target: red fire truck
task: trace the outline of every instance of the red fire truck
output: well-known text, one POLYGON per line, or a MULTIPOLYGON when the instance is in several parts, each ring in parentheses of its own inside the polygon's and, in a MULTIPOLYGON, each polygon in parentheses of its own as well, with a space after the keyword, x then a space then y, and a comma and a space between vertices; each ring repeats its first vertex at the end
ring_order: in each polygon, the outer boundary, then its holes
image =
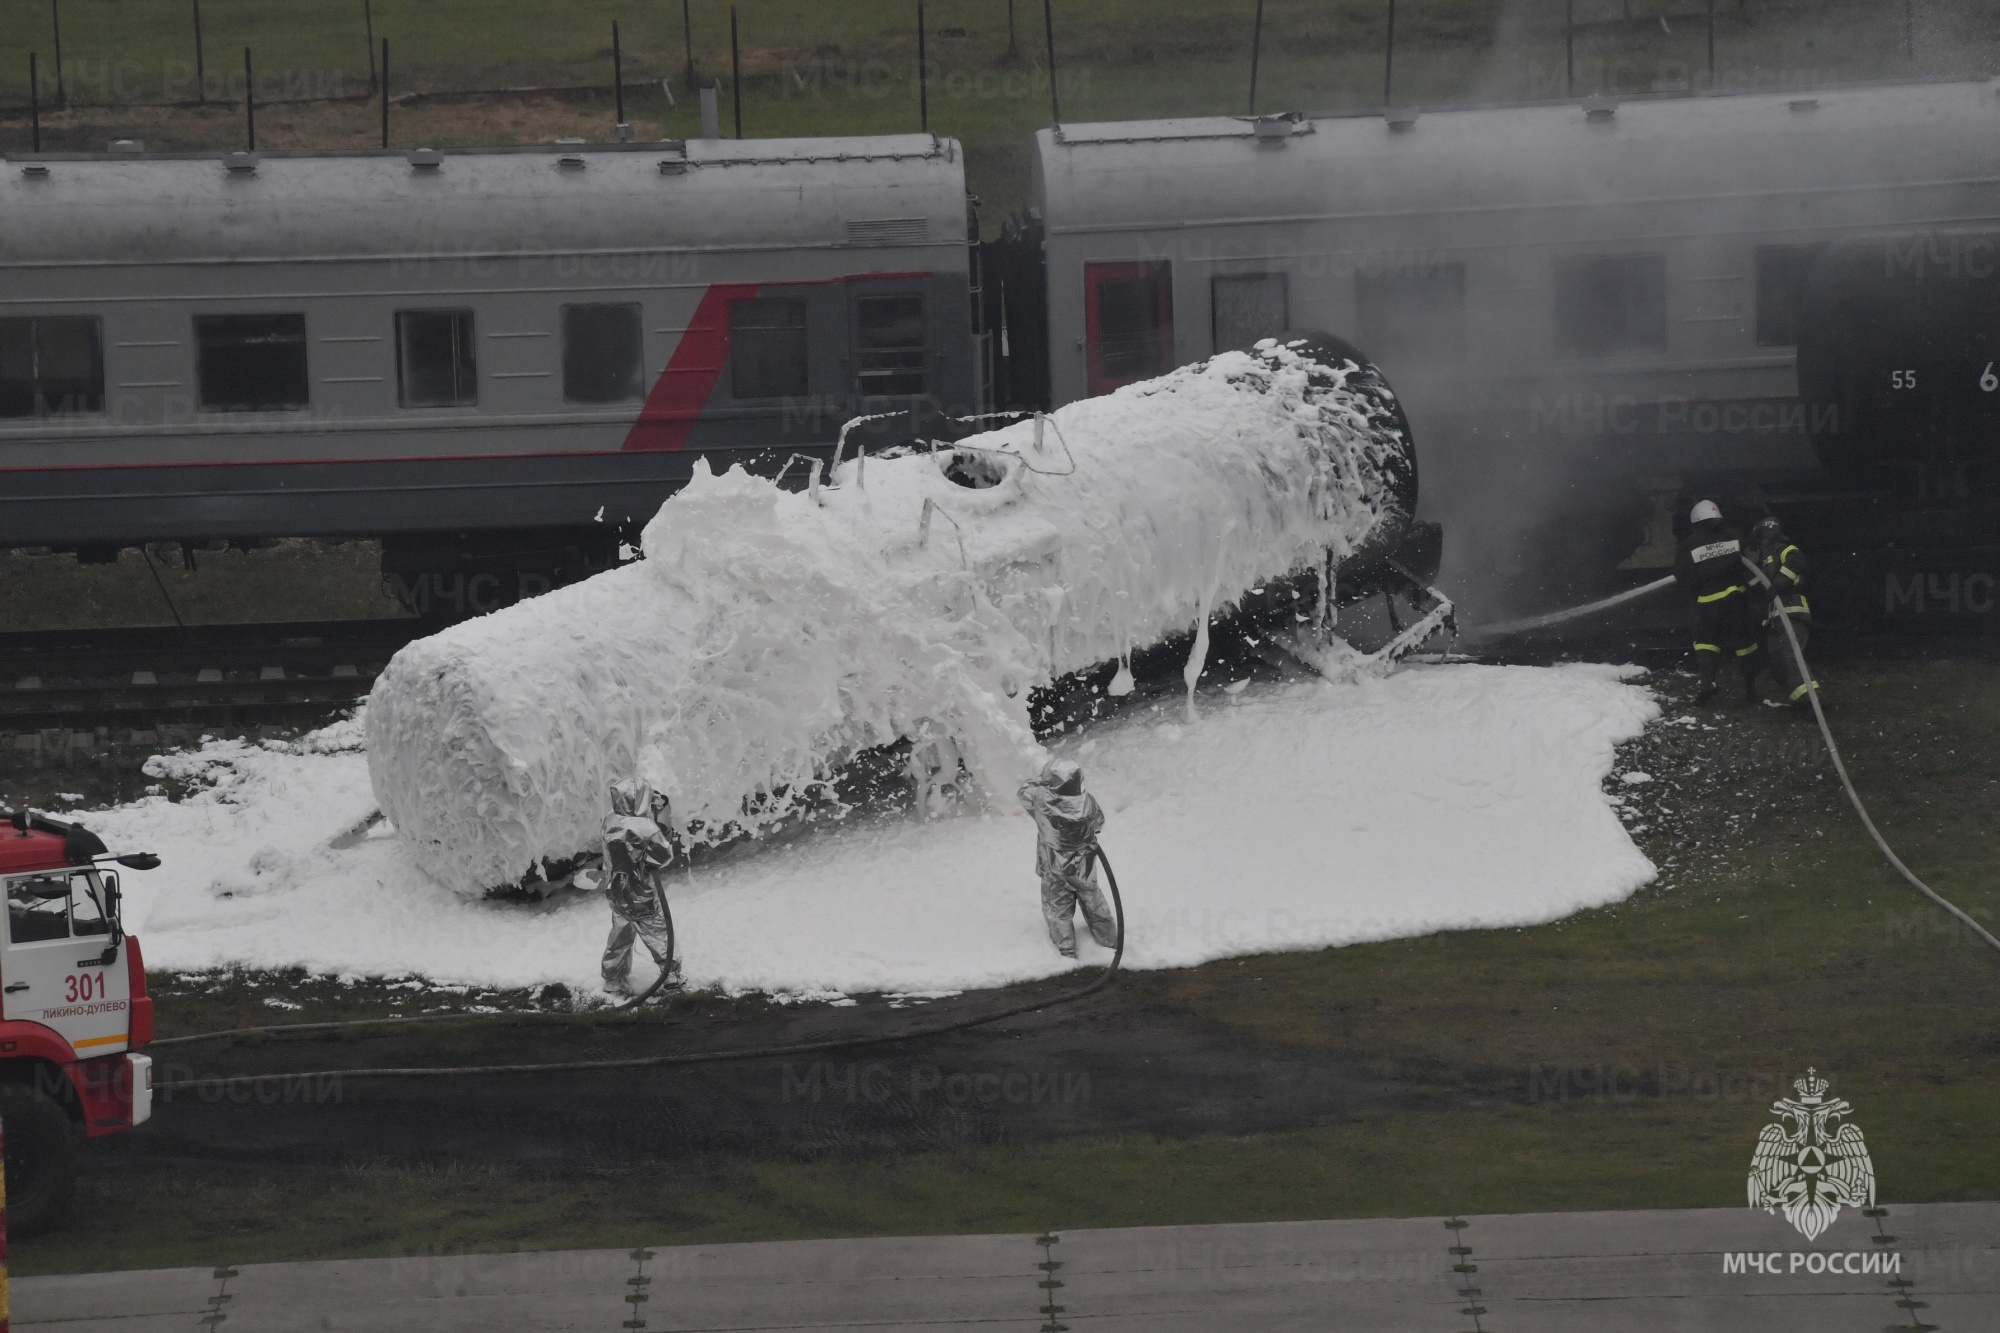
POLYGON ((144 871, 160 864, 153 854, 110 855, 102 841, 82 826, 31 813, 0 811, 0 882, 6 893, 7 935, 0 953, 0 1125, 4 1125, 7 1221, 10 1234, 31 1234, 54 1223, 67 1203, 82 1139, 119 1133, 145 1121, 151 1113, 152 1060, 139 1052, 152 1037, 152 1012, 139 943, 121 930, 119 877, 111 865, 144 871))

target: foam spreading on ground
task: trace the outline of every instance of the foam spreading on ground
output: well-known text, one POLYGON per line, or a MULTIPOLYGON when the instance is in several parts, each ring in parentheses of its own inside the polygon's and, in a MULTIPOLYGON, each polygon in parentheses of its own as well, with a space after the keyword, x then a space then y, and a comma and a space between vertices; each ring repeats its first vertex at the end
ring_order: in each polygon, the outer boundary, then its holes
MULTIPOLYGON (((1080 761, 1109 818, 1102 840, 1126 893, 1132 968, 1173 967, 1247 953, 1315 948, 1456 929, 1534 924, 1623 899, 1654 876, 1603 790, 1617 747, 1658 715, 1653 696, 1618 667, 1411 666, 1382 680, 1266 682, 1200 696, 1192 721, 1179 701, 1137 706, 1055 749, 1080 761)), ((428 876, 389 827, 339 851, 325 841, 374 805, 358 720, 291 742, 218 742, 152 760, 150 772, 181 791, 79 816, 118 850, 157 850, 161 869, 126 873, 127 919, 153 968, 281 967, 500 986, 560 983, 590 993, 609 916, 601 898, 579 893, 536 905, 470 900, 428 876)), ((675 878, 670 892, 688 978, 697 987, 793 994, 944 991, 999 985, 1063 971, 1040 920, 1030 820, 1000 809, 949 818, 869 818, 675 878)), ((1103 959, 1085 937, 1083 962, 1103 959)))

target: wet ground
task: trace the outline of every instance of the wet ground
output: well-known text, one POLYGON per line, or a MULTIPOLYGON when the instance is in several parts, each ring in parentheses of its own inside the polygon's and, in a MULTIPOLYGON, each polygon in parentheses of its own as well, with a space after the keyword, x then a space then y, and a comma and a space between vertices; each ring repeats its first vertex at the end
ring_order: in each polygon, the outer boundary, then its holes
POLYGON ((1068 1133, 1186 1136, 1293 1128, 1361 1110, 1436 1104, 1438 1094, 1373 1077, 1337 1053, 1267 1048, 1160 999, 1161 980, 1137 976, 1077 1002, 968 1031, 846 1050, 700 1066, 388 1079, 346 1076, 341 1070, 407 1065, 567 1062, 775 1046, 936 1026, 1060 985, 915 1003, 869 1000, 850 1007, 815 1005, 734 1013, 726 1006, 690 1004, 641 1023, 617 1019, 441 1026, 423 1032, 228 1042, 156 1050, 162 1082, 270 1071, 328 1071, 317 1077, 248 1085, 213 1082, 162 1096, 156 1125, 103 1147, 99 1170, 139 1164, 285 1168, 345 1163, 591 1166, 610 1160, 673 1160, 720 1152, 811 1158, 831 1153, 922 1150, 1037 1140, 1068 1133))

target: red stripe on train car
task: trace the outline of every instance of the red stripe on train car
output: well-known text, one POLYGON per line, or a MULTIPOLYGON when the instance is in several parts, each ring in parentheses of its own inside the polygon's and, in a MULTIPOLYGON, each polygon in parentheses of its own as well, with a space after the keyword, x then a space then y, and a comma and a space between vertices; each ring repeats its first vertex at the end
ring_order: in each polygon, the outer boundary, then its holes
POLYGON ((644 403, 621 448, 625 451, 675 451, 684 448, 728 361, 730 304, 756 297, 760 284, 715 284, 706 290, 671 358, 644 403))
POLYGON ((716 284, 708 288, 664 371, 654 385, 622 447, 624 451, 675 451, 685 447, 729 361, 729 308, 735 301, 755 298, 763 286, 790 287, 821 285, 842 285, 850 282, 932 278, 931 271, 839 275, 835 278, 766 284, 716 284))

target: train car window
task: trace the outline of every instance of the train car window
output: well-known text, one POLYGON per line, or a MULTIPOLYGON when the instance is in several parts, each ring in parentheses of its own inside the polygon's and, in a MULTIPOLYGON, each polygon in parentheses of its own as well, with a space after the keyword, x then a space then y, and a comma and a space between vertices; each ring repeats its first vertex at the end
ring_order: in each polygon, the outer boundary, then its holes
POLYGON ((1362 347, 1379 362, 1410 360, 1441 362, 1463 360, 1466 350, 1465 264, 1457 262, 1445 262, 1388 272, 1357 272, 1356 277, 1357 330, 1362 347))
POLYGON ((1165 373, 1173 367, 1174 341, 1170 262, 1155 262, 1085 264, 1087 377, 1090 394, 1105 393, 1121 385, 1165 373))
POLYGON ((740 400, 806 396, 808 388, 807 302, 803 299, 759 298, 734 302, 730 307, 730 366, 732 395, 740 400))
POLYGON ((864 396, 912 396, 926 393, 927 331, 923 296, 914 294, 862 298, 856 302, 856 392, 864 396))
POLYGON ((0 418, 39 417, 101 412, 105 409, 101 320, 86 316, 0 318, 0 418))
POLYGON ((1214 351, 1248 350, 1259 340, 1280 335, 1289 328, 1288 290, 1286 274, 1279 273, 1219 276, 1212 279, 1212 330, 1214 351))
POLYGON ((197 344, 197 374, 201 407, 208 410, 235 411, 297 410, 310 402, 305 317, 298 313, 195 315, 194 328, 197 344))
POLYGON ((1756 342, 1763 346, 1795 346, 1798 341, 1798 317, 1808 271, 1812 262, 1824 247, 1820 245, 1774 245, 1756 247, 1755 256, 1756 342))
POLYGON ((403 407, 475 406, 478 393, 472 313, 471 309, 396 311, 399 404, 403 407))
POLYGON ((1626 255, 1557 260, 1555 267, 1556 342, 1560 351, 1576 354, 1608 354, 1627 351, 1664 349, 1667 345, 1665 306, 1665 260, 1663 255, 1626 255))
POLYGON ((562 307, 564 396, 567 401, 583 403, 613 403, 642 398, 644 390, 642 307, 639 303, 576 305, 562 307))

